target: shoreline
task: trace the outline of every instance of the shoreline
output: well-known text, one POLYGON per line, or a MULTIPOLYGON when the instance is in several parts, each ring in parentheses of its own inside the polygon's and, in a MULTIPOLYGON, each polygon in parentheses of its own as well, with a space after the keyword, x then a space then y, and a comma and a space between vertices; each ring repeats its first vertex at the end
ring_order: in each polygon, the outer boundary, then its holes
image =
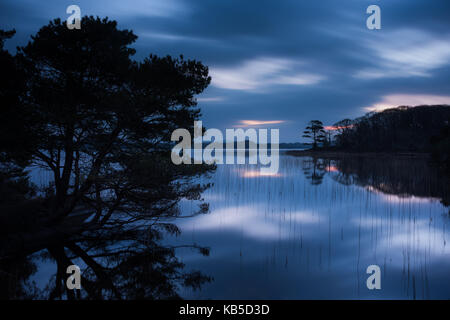
POLYGON ((383 158, 396 157, 419 158, 424 159, 429 158, 430 154, 429 153, 409 152, 365 152, 343 151, 321 150, 290 150, 283 153, 293 156, 301 156, 324 157, 335 157, 339 158, 346 157, 374 157, 383 158))

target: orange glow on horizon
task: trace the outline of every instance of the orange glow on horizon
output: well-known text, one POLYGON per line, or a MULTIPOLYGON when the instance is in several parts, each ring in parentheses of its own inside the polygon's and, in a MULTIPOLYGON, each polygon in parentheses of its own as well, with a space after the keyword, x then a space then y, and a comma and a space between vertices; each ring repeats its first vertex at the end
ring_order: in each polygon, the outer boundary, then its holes
POLYGON ((339 169, 338 171, 337 167, 330 165, 331 166, 327 166, 326 169, 327 172, 339 172, 339 169))
POLYGON ((341 129, 350 128, 354 127, 354 125, 349 125, 347 126, 324 126, 324 129, 331 131, 333 131, 341 129))

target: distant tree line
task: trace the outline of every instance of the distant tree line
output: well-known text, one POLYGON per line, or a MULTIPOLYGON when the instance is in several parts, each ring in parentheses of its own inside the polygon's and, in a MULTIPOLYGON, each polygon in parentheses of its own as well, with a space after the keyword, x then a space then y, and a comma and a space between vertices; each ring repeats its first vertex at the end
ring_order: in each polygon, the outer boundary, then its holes
POLYGON ((346 119, 337 122, 326 131, 321 121, 315 120, 310 122, 306 128, 303 137, 309 138, 313 141, 312 145, 313 149, 317 148, 356 152, 409 152, 430 153, 435 160, 450 169, 450 105, 422 105, 422 106, 410 107, 403 106, 396 108, 387 109, 381 112, 372 112, 354 120, 346 119), (327 134, 331 135, 330 131, 333 131, 332 138, 327 139, 327 134))

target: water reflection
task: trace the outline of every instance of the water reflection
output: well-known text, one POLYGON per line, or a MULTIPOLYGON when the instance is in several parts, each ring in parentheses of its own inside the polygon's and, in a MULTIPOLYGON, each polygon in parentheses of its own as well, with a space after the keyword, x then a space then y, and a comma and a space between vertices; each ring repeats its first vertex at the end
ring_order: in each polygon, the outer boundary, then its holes
MULTIPOLYGON (((210 179, 199 182, 213 182, 214 186, 204 193, 204 200, 210 204, 210 213, 179 220, 176 228, 168 222, 166 229, 156 230, 150 226, 118 223, 111 227, 84 233, 68 243, 63 241, 32 254, 27 253, 0 261, 0 298, 85 298, 89 299, 110 298, 137 299, 141 298, 276 299, 406 298, 411 299, 450 298, 450 251, 447 245, 449 237, 449 179, 428 165, 426 159, 353 157, 331 158, 316 158, 281 155, 279 172, 274 175, 261 174, 258 165, 221 165, 210 179), (70 292, 65 288, 66 266, 77 263, 83 271, 82 292, 70 292), (380 265, 382 273, 382 290, 368 290, 366 286, 366 267, 373 264, 380 265)), ((195 200, 181 202, 182 213, 187 217, 198 210, 195 200)), ((20 245, 20 239, 14 242, 0 237, 0 246, 4 248, 20 245)))
MULTIPOLYGON (((175 255, 176 246, 161 246, 160 239, 168 233, 178 233, 177 228, 169 224, 156 227, 143 224, 138 225, 122 220, 105 227, 81 232, 74 232, 69 237, 55 232, 61 239, 53 239, 29 251, 15 250, 16 254, 3 255, 0 261, 0 299, 177 299, 179 288, 183 286, 198 290, 202 284, 212 279, 197 271, 185 272, 182 264, 175 255), (66 285, 68 276, 67 267, 74 264, 80 267, 82 290, 68 290, 66 285), (70 237, 71 241, 63 240, 70 237)), ((1 252, 5 254, 7 245, 17 248, 20 246, 29 247, 25 240, 10 235, 7 239, 0 238, 1 252)), ((204 255, 209 253, 207 248, 184 244, 184 247, 189 247, 204 255)), ((29 234, 29 238, 35 241, 39 239, 38 235, 29 234)), ((47 230, 43 226, 38 232, 45 234, 47 230)))
POLYGON ((304 172, 305 177, 310 181, 312 185, 317 185, 321 184, 323 179, 325 175, 329 170, 330 166, 330 160, 321 158, 313 157, 315 158, 307 158, 303 159, 302 163, 302 167, 304 172))
MULTIPOLYGON (((205 193, 205 198, 210 204, 211 213, 182 221, 179 225, 182 231, 181 236, 171 240, 174 244, 190 240, 212 248, 210 257, 200 258, 188 251, 180 251, 179 255, 189 268, 198 268, 215 279, 200 291, 183 290, 181 296, 189 298, 293 299, 392 298, 450 298, 450 278, 447 273, 450 266, 450 251, 447 245, 450 220, 447 207, 449 191, 448 179, 430 167, 425 159, 401 158, 375 158, 359 157, 325 158, 298 157, 283 155, 280 160, 279 178, 254 174, 259 171, 255 165, 235 166, 219 166, 213 178, 214 186, 205 193), (382 290, 368 290, 366 286, 366 267, 372 264, 380 265, 382 273, 382 290)), ((185 212, 189 213, 190 203, 183 203, 185 212)))
POLYGON ((347 156, 331 160, 338 170, 338 174, 333 177, 338 181, 345 184, 352 183, 362 186, 368 186, 385 194, 396 195, 402 198, 414 197, 431 198, 439 198, 445 206, 450 206, 450 178, 429 164, 427 158, 413 158, 406 156, 400 156, 394 157, 390 156, 380 157, 361 157, 347 156))
POLYGON ((266 172, 262 172, 259 170, 244 170, 242 171, 241 172, 241 177, 248 178, 268 177, 281 177, 283 176, 279 173, 266 172))

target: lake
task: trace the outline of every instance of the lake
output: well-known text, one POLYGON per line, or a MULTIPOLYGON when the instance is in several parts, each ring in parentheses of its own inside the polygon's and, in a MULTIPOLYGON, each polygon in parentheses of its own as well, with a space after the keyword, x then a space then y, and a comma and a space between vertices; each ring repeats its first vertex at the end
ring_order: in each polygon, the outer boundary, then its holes
MULTIPOLYGON (((283 153, 280 158, 280 168, 277 174, 261 175, 258 165, 219 165, 212 177, 204 180, 215 184, 203 194, 210 207, 210 213, 177 221, 182 231, 181 235, 168 241, 177 244, 193 243, 211 248, 210 256, 203 256, 190 249, 178 249, 177 254, 185 264, 186 270, 199 270, 214 279, 199 290, 181 290, 181 297, 192 299, 450 299, 450 249, 446 242, 450 239, 450 223, 449 206, 449 179, 429 166, 426 159, 406 157, 366 157, 318 158, 291 156, 283 153), (378 265, 381 271, 381 289, 368 290, 366 283, 369 276, 366 272, 369 265, 378 265)), ((183 213, 188 215, 194 211, 194 203, 185 201, 182 205, 183 213)))
MULTIPOLYGON (((67 243, 54 243, 36 252, 20 253, 16 259, 0 261, 0 279, 9 286, 2 298, 68 298, 55 288, 55 279, 61 279, 67 264, 77 264, 83 273, 81 297, 110 298, 169 298, 177 295, 187 299, 450 299, 450 250, 447 242, 450 238, 450 182, 448 177, 429 164, 426 157, 396 156, 364 156, 346 155, 322 157, 294 156, 282 151, 278 171, 274 174, 262 173, 258 165, 221 165, 208 177, 203 177, 197 182, 214 184, 202 194, 209 206, 209 213, 188 217, 198 210, 198 200, 183 200, 180 204, 182 218, 168 221, 176 224, 182 232, 177 236, 164 233, 162 239, 147 226, 136 229, 132 224, 125 229, 120 226, 77 237, 67 243), (186 279, 182 272, 210 277, 212 281, 193 286, 201 289, 195 290, 172 284, 186 279), (367 286, 367 268, 374 265, 379 266, 381 289, 369 290, 367 286), (203 255, 189 245, 209 247, 209 255, 203 255), (178 247, 172 252, 168 247, 178 247)), ((50 179, 48 173, 33 172, 34 183, 45 185, 50 179)))

